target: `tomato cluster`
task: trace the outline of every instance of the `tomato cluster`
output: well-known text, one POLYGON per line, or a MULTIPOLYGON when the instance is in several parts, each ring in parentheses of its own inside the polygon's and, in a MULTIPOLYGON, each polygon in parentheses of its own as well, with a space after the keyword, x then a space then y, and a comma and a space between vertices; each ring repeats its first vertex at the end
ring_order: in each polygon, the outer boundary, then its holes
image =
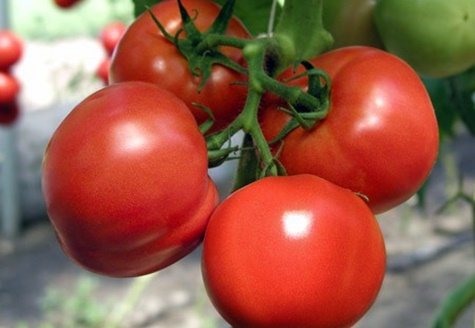
MULTIPOLYGON (((325 53, 276 75, 255 73, 255 63, 261 59, 268 73, 273 53, 259 47, 266 42, 252 38, 240 21, 233 15, 225 26, 214 22, 226 10, 208 0, 164 0, 137 17, 122 35, 112 55, 109 84, 80 102, 58 127, 47 146, 43 163, 43 191, 49 216, 63 250, 77 263, 90 271, 113 277, 132 277, 160 270, 183 258, 203 242, 202 273, 207 292, 219 313, 234 327, 351 327, 363 316, 376 299, 384 277, 386 256, 383 236, 375 216, 404 202, 418 190, 430 173, 438 152, 438 127, 431 101, 417 73, 403 60, 382 50, 365 46, 346 47, 325 53), (240 128, 254 139, 240 149, 241 163, 246 159, 252 164, 239 166, 238 175, 244 173, 256 177, 221 201, 214 183, 208 175, 209 161, 240 128), (212 56, 230 59, 231 65, 214 64, 208 74, 190 68, 187 53, 199 51, 204 44, 210 46, 202 52, 203 61, 212 56), (215 27, 224 26, 216 47, 200 38, 215 27), (327 113, 310 126, 301 122, 315 114, 308 105, 315 103, 327 113), (214 123, 211 130, 203 129, 211 118, 214 123), (326 73, 315 78, 315 67, 326 73), (188 21, 182 10, 192 13, 188 21)), ((224 159, 232 151, 222 152, 224 159)))
POLYGON ((117 21, 108 24, 103 28, 99 35, 99 39, 103 47, 106 54, 105 58, 100 62, 96 70, 96 74, 98 78, 102 80, 106 86, 109 82, 109 71, 111 63, 111 57, 120 39, 125 32, 126 26, 123 22, 117 21))
POLYGON ((20 84, 16 77, 12 73, 12 68, 21 58, 23 50, 23 45, 20 38, 10 30, 0 30, 0 124, 7 125, 11 124, 16 121, 19 115, 18 95, 20 91, 20 84))

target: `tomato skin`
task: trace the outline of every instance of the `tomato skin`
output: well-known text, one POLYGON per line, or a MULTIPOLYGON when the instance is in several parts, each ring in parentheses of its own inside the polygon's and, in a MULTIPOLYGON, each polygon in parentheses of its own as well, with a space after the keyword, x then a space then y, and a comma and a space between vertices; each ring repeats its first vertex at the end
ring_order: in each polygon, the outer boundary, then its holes
POLYGON ((218 200, 217 188, 207 175, 207 152, 204 140, 193 117, 185 105, 172 94, 152 84, 141 82, 129 82, 106 87, 88 97, 75 107, 54 133, 45 152, 42 177, 43 191, 49 216, 63 250, 71 258, 86 269, 106 276, 127 277, 142 275, 161 269, 175 262, 195 249, 202 240, 206 224, 218 200))
MULTIPOLYGON (((213 111, 216 121, 211 131, 216 131, 226 126, 235 119, 244 105, 247 89, 240 85, 233 85, 233 83, 246 80, 244 76, 220 65, 213 65, 211 76, 199 94, 197 90, 202 78, 191 75, 186 59, 178 51, 174 45, 164 38, 153 21, 149 13, 145 12, 130 25, 119 43, 112 59, 110 74, 110 83, 132 80, 140 80, 154 83, 174 93, 186 103, 200 124, 210 118, 206 112, 191 103, 199 103, 209 108, 213 111)), ((167 0, 150 7, 153 13, 171 35, 175 35, 182 26, 178 6, 176 0, 167 0)), ((195 9, 199 13, 194 21, 200 31, 206 30, 212 23, 219 11, 219 7, 213 2, 205 0, 186 0, 181 2, 192 16, 195 9)), ((237 18, 232 18, 226 35, 243 38, 250 38, 249 33, 237 18)), ((233 48, 223 47, 221 51, 231 59, 239 63, 243 61, 241 51, 233 48)))
POLYGON ((464 71, 475 64, 475 8, 475 2, 471 0, 421 0, 417 1, 411 0, 380 0, 376 5, 374 18, 386 49, 407 61, 419 74, 437 78, 450 76, 464 71))
POLYGON ((8 71, 10 68, 12 66, 19 61, 22 55, 23 49, 23 44, 20 38, 15 34, 9 30, 0 30, 0 71, 8 71))
POLYGON ((378 31, 374 23, 373 16, 374 9, 376 4, 376 0, 323 0, 323 20, 325 28, 331 33, 334 38, 334 43, 333 48, 337 48, 354 45, 362 45, 371 46, 379 48, 383 47, 378 31))
POLYGON ((13 76, 7 73, 0 71, 0 104, 10 103, 14 101, 17 97, 20 91, 20 84, 17 79, 13 76))
POLYGON ((112 22, 105 26, 101 32, 99 36, 100 41, 108 55, 112 55, 113 52, 120 39, 125 32, 126 28, 125 24, 121 22, 112 22))
MULTIPOLYGON (((308 132, 299 127, 286 137, 279 159, 290 175, 305 173, 318 175, 336 184, 367 196, 369 200, 369 205, 375 213, 385 212, 410 198, 422 185, 430 173, 437 157, 439 140, 437 123, 433 107, 424 85, 412 68, 395 56, 377 49, 358 46, 336 49, 312 60, 313 64, 327 72, 332 80, 331 103, 328 116, 308 132)), ((274 139, 290 117, 276 108, 285 104, 273 103, 261 115, 262 128, 267 140, 274 139)), ((299 83, 306 83, 302 78, 299 83)))
POLYGON ((264 178, 243 188, 232 194, 217 207, 210 220, 203 245, 202 272, 205 285, 211 300, 220 314, 234 327, 349 327, 361 318, 373 303, 378 293, 385 274, 385 249, 383 237, 376 219, 363 200, 351 192, 313 175, 297 175, 293 176, 264 178))

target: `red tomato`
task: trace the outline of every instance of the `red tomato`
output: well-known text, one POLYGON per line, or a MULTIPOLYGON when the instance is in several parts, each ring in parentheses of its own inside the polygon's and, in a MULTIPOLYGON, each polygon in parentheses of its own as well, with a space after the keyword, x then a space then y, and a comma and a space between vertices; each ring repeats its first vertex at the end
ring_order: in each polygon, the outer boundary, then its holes
POLYGON ((15 99, 14 101, 6 103, 0 103, 0 125, 5 125, 7 126, 12 124, 15 123, 18 119, 20 112, 18 104, 15 99))
MULTIPOLYGON (((191 104, 198 103, 211 109, 216 119, 213 130, 221 129, 233 121, 244 105, 247 89, 240 85, 232 84, 238 81, 243 81, 245 77, 221 65, 214 65, 211 76, 204 88, 198 94, 198 87, 201 81, 200 77, 193 76, 190 72, 187 60, 179 53, 174 44, 165 39, 147 11, 135 20, 127 30, 118 44, 112 60, 110 75, 110 83, 132 80, 140 80, 154 83, 172 92, 181 98, 188 106, 200 124, 209 118, 206 112, 191 104)), ((219 11, 219 6, 208 0, 185 0, 181 1, 192 17, 196 16, 194 22, 200 31, 206 30, 212 23, 219 11), (196 10, 198 14, 194 14, 192 10, 196 10)), ((175 35, 182 26, 177 1, 173 0, 167 0, 154 5, 151 9, 156 17, 171 35, 175 35)), ((242 38, 249 38, 249 34, 241 22, 232 18, 226 35, 242 38)), ((242 62, 242 56, 241 51, 233 48, 221 48, 222 52, 236 62, 242 62)))
POLYGON ((264 178, 245 187, 232 194, 217 207, 210 220, 203 245, 202 271, 205 285, 211 300, 220 314, 235 328, 280 327, 349 327, 361 318, 373 303, 378 293, 385 274, 385 249, 383 237, 375 217, 363 200, 351 192, 313 175, 264 178))
POLYGON ((0 30, 0 71, 5 71, 9 70, 9 68, 20 60, 23 50, 23 46, 22 42, 18 36, 12 32, 8 30, 0 30))
MULTIPOLYGON (((375 213, 383 212, 407 200, 420 188, 430 173, 438 154, 438 126, 431 101, 423 84, 416 73, 402 60, 381 50, 365 47, 348 47, 329 52, 313 60, 313 64, 327 72, 332 79, 331 104, 328 116, 308 132, 299 127, 285 138, 279 159, 290 175, 305 173, 315 174, 341 186, 363 194, 369 198, 369 205, 375 213)), ((262 129, 268 141, 274 139, 290 117, 275 108, 286 104, 273 103, 262 115, 262 129)), ((301 83, 305 83, 304 79, 300 79, 301 83)))
POLYGON ((49 216, 63 250, 75 261, 88 270, 104 275, 120 277, 143 275, 168 266, 189 253, 200 244, 209 218, 218 201, 218 194, 214 184, 207 175, 207 151, 204 139, 186 105, 172 94, 152 84, 141 82, 129 82, 106 87, 88 97, 75 107, 56 130, 47 147, 43 163, 42 180, 43 191, 49 216))
POLYGON ((54 0, 54 3, 58 6, 62 8, 69 8, 75 5, 81 1, 82 0, 54 0))
POLYGON ((99 37, 102 44, 108 55, 112 55, 113 52, 117 44, 124 33, 126 29, 126 25, 121 22, 112 22, 105 26, 101 32, 99 37))
POLYGON ((20 90, 20 85, 15 77, 7 73, 0 71, 0 104, 11 103, 16 99, 18 94, 20 90))
POLYGON ((101 61, 99 65, 97 68, 96 72, 96 76, 102 80, 107 86, 108 82, 108 78, 111 61, 109 57, 105 58, 104 58, 102 62, 101 61))

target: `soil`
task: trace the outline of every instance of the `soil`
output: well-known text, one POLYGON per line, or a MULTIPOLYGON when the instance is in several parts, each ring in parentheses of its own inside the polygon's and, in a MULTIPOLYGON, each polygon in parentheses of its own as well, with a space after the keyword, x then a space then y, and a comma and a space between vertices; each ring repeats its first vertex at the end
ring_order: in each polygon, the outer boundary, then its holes
MULTIPOLYGON (((32 79, 43 86, 43 96, 35 100, 34 87, 25 85, 23 97, 26 112, 18 128, 22 137, 19 143, 22 202, 25 215, 21 232, 16 238, 0 238, 0 328, 21 327, 105 327, 104 320, 110 322, 119 321, 121 327, 156 327, 175 328, 228 327, 212 307, 203 288, 200 271, 200 249, 174 265, 151 276, 148 282, 140 279, 115 279, 98 276, 84 271, 69 260, 63 253, 46 218, 39 188, 39 166, 42 149, 49 134, 78 97, 101 85, 96 81, 89 83, 80 82, 81 91, 68 93, 75 96, 72 101, 59 91, 70 85, 74 77, 92 74, 95 62, 100 62, 102 51, 95 40, 70 40, 54 45, 57 54, 60 49, 69 62, 61 64, 45 57, 41 60, 42 48, 46 56, 46 46, 39 44, 29 46, 24 60, 15 72, 26 81, 30 67, 41 67, 47 75, 45 65, 58 68, 48 81, 38 81, 38 74, 32 79), (136 302, 131 302, 130 287, 139 288, 141 283, 144 289, 136 302), (86 52, 86 47, 90 52, 87 58, 70 58, 86 52)), ((388 270, 380 293, 374 305, 356 327, 363 328, 411 328, 428 327, 437 308, 449 291, 475 272, 474 246, 471 209, 466 203, 456 203, 441 214, 437 210, 456 189, 453 179, 448 178, 451 161, 465 178, 468 192, 473 192, 474 178, 475 140, 462 131, 459 138, 444 145, 443 150, 446 159, 436 165, 428 187, 426 209, 421 211, 412 200, 378 217, 385 238, 388 256, 388 270)), ((234 164, 210 172, 219 183, 221 192, 226 193, 234 164)), ((462 328, 474 327, 474 305, 462 315, 455 327, 462 328)))

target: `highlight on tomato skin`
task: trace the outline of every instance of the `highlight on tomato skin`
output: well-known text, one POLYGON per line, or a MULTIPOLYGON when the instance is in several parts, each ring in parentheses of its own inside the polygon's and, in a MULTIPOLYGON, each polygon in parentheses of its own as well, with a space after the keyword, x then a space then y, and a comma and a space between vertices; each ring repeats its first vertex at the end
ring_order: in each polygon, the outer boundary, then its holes
POLYGON ((208 175, 206 144, 194 118, 184 103, 173 94, 152 84, 143 82, 126 82, 105 87, 89 96, 79 103, 62 122, 52 136, 45 151, 42 170, 42 188, 48 214, 64 252, 74 261, 89 271, 112 277, 132 277, 154 272, 170 265, 187 255, 201 243, 208 220, 219 200, 219 196, 215 185, 208 175))
POLYGON ((377 297, 385 275, 386 257, 383 235, 375 217, 363 199, 351 192, 316 176, 300 175, 263 178, 233 193, 218 206, 210 219, 203 244, 202 273, 205 286, 211 301, 223 318, 234 327, 351 327, 367 312, 377 297))

